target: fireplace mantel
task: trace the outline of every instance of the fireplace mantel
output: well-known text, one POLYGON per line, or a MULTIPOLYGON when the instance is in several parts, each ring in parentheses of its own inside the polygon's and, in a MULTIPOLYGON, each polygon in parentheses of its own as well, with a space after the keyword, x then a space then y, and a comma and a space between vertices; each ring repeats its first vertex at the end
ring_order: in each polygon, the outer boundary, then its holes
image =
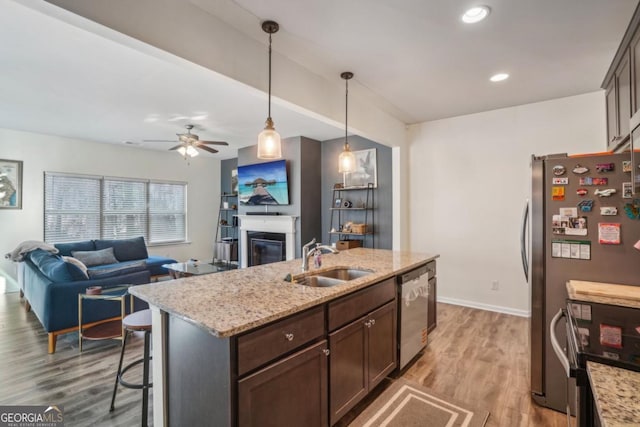
POLYGON ((285 234, 286 260, 291 260, 295 258, 295 233, 297 216, 281 215, 238 215, 239 220, 241 256, 240 263, 240 267, 245 268, 248 264, 248 240, 247 233, 254 231, 262 232, 281 233, 285 234))

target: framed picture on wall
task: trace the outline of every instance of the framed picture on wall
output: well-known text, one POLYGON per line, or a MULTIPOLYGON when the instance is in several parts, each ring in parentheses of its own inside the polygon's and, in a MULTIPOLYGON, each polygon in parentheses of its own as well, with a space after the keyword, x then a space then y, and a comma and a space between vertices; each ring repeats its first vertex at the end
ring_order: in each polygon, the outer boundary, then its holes
POLYGON ((0 159, 0 209, 22 209, 22 161, 0 159))
POLYGON ((238 193, 238 170, 234 168, 231 172, 231 193, 237 195, 238 193))
POLYGON ((376 148, 372 149, 353 151, 355 158, 355 168, 354 172, 344 174, 344 187, 366 187, 369 183, 373 183, 374 188, 377 188, 377 169, 376 148))

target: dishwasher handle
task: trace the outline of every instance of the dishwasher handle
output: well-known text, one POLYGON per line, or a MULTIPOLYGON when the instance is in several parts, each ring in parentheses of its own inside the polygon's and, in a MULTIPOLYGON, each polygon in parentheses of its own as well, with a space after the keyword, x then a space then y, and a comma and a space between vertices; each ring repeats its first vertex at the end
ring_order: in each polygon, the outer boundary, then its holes
POLYGON ((552 318, 550 325, 550 337, 552 346, 555 354, 562 365, 568 379, 571 375, 570 370, 570 363, 568 358, 559 342, 557 338, 556 331, 556 327, 559 321, 564 317, 566 317, 566 312, 561 308, 556 315, 552 318))

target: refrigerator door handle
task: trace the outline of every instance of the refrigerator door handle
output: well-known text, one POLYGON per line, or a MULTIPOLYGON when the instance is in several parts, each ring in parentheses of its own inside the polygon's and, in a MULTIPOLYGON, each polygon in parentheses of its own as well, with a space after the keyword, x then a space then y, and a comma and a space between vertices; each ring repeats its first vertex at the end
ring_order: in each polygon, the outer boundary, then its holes
POLYGON ((529 216, 529 200, 526 200, 525 206, 523 211, 522 222, 521 234, 520 238, 521 242, 521 255, 523 270, 527 283, 529 280, 529 257, 527 245, 527 235, 529 216))
POLYGON ((550 338, 553 349, 558 359, 562 365, 566 374, 567 378, 570 378, 570 363, 567 356, 558 341, 556 334, 556 328, 557 324, 562 318, 566 316, 564 310, 560 309, 550 322, 550 338))

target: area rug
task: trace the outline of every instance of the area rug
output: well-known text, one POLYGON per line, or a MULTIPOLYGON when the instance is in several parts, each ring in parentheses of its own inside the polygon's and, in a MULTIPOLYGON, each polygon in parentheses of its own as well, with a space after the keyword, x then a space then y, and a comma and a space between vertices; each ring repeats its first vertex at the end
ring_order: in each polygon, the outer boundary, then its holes
POLYGON ((419 385, 399 378, 378 397, 351 423, 348 427, 409 427, 413 426, 430 427, 480 427, 484 426, 489 416, 489 412, 475 409, 470 406, 445 397, 440 396, 430 390, 419 385))

